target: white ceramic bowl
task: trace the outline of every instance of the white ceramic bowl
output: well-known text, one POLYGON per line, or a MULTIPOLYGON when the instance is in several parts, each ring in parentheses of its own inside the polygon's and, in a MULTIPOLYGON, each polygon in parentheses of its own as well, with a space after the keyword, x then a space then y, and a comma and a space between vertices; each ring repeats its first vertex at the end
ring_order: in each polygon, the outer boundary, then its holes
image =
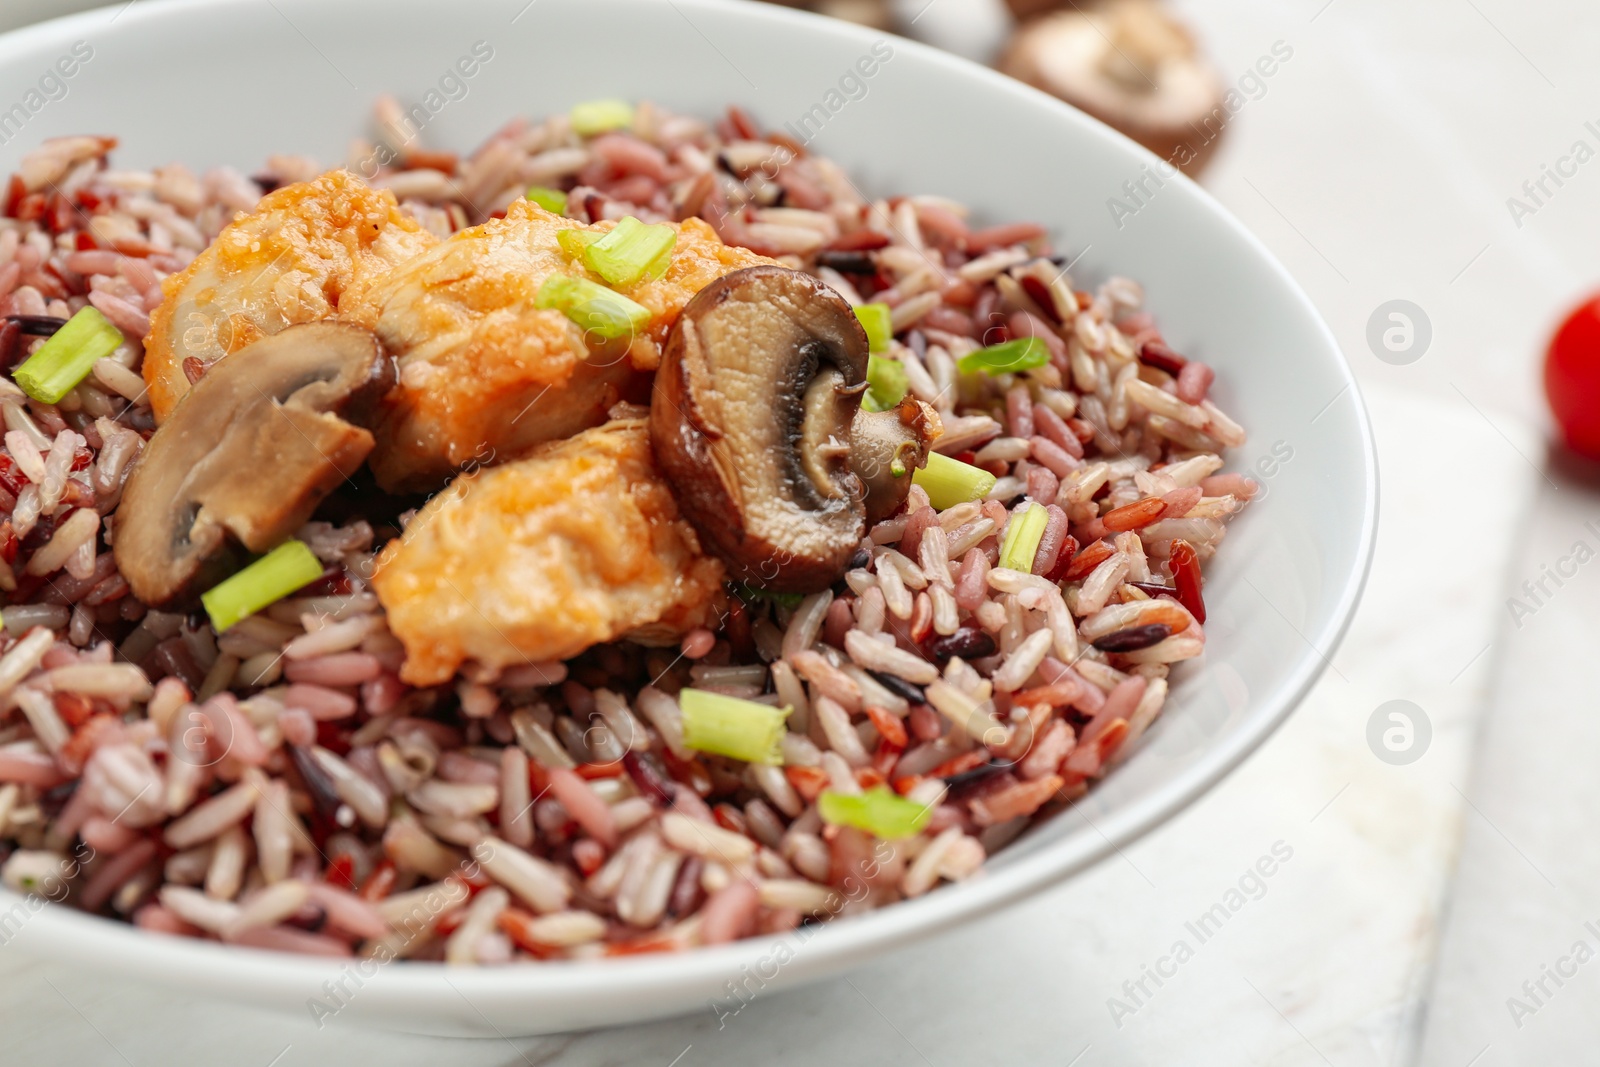
MULTIPOLYGON (((648 98, 707 117, 736 101, 775 129, 821 105, 835 108, 811 147, 840 161, 869 193, 930 192, 971 204, 983 221, 1041 220, 1079 260, 1073 274, 1091 283, 1115 272, 1139 279, 1170 340, 1218 368, 1217 396, 1252 434, 1228 469, 1255 469, 1268 494, 1237 522, 1208 578, 1208 656, 1182 672, 1166 712, 1129 760, 1071 810, 1003 851, 973 880, 820 931, 804 942, 766 937, 684 955, 481 969, 398 963, 359 976, 346 1015, 375 1025, 436 1034, 528 1034, 633 1022, 704 1007, 734 978, 753 973, 768 991, 830 974, 1055 884, 1160 824, 1211 787, 1273 731, 1318 676, 1352 613, 1367 569, 1375 526, 1376 468, 1368 427, 1349 368, 1305 295, 1252 235, 1192 183, 1167 176, 1133 217, 1115 222, 1106 202, 1158 161, 1081 113, 981 67, 900 39, 762 4, 716 0, 456 0, 445 7, 422 0, 272 0, 150 0, 46 23, 0 38, 0 111, 19 101, 82 40, 93 56, 19 131, 0 122, 0 168, 47 136, 91 131, 118 134, 120 164, 258 165, 268 153, 295 152, 335 161, 366 124, 372 97, 383 90, 417 102, 480 40, 494 55, 426 126, 427 143, 465 150, 513 114, 541 115, 595 97, 648 98), (892 50, 858 99, 828 93, 880 41, 892 50)), ((12 948, 194 992, 299 1012, 343 966, 155 935, 62 908, 46 907, 12 948)))

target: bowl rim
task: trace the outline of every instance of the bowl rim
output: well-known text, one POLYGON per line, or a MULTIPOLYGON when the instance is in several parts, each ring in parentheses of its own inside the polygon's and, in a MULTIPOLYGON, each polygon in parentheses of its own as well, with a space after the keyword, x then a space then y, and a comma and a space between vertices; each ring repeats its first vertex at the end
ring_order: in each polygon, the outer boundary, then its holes
MULTIPOLYGON (((1257 709, 1219 748, 1131 805, 1092 824, 1100 840, 1073 848, 1053 847, 923 896, 818 928, 775 981, 787 985, 836 970, 860 958, 986 915, 1058 884, 1140 839, 1187 808, 1226 777, 1282 724, 1321 676, 1348 630, 1371 570, 1377 528, 1379 473, 1372 427, 1350 362, 1308 295, 1260 239, 1187 175, 1175 174, 1181 188, 1276 275, 1302 315, 1313 322, 1352 398, 1362 477, 1360 523, 1353 566, 1343 577, 1331 613, 1317 631, 1303 634, 1306 646, 1289 675, 1273 691, 1254 701, 1257 709)), ((347 971, 358 960, 314 958, 180 937, 158 936, 119 921, 64 908, 41 907, 28 926, 41 926, 39 936, 16 939, 22 951, 185 986, 300 994, 320 990, 324 981, 347 971)), ((675 984, 699 983, 734 974, 771 956, 775 944, 794 935, 778 933, 686 952, 502 967, 460 968, 410 961, 385 969, 379 1000, 414 1002, 452 991, 464 996, 541 998, 564 1002, 597 993, 613 997, 675 984)), ((895 48, 954 79, 970 79, 1049 111, 1076 136, 1101 140, 1153 167, 1161 162, 1154 154, 1080 111, 997 71, 916 41, 781 6, 722 0, 673 0, 673 6, 701 14, 833 35, 836 40, 862 44, 892 36, 895 48)), ((142 5, 128 1, 37 23, 0 34, 0 62, 38 45, 71 39, 90 29, 105 32, 107 11, 127 25, 182 19, 189 12, 245 6, 251 0, 170 0, 142 5)), ((0 886, 0 910, 25 898, 0 886)))

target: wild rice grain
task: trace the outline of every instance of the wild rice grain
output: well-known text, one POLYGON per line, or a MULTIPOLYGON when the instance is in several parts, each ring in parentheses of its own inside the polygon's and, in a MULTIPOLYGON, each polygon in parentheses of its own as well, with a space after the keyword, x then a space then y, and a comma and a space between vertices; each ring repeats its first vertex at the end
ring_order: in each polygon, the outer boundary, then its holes
POLYGON ((360 684, 378 677, 382 672, 382 664, 371 653, 345 652, 300 660, 288 660, 283 669, 284 674, 293 682, 335 687, 360 684))
POLYGON ((299 910, 310 896, 303 881, 281 881, 275 885, 255 891, 240 902, 233 918, 218 930, 227 941, 257 926, 276 926, 299 910))
POLYGON ((900 890, 908 897, 920 896, 930 890, 938 880, 938 869, 945 856, 957 840, 963 836, 960 827, 949 827, 937 835, 911 863, 901 881, 900 890))
POLYGON ((13 691, 13 699, 22 710, 38 742, 50 753, 59 756, 71 733, 70 728, 65 724, 50 698, 43 693, 28 687, 22 687, 13 691))
POLYGON ((1013 692, 1023 687, 1039 668, 1054 642, 1054 634, 1048 629, 1041 629, 1031 634, 1012 652, 1008 655, 999 670, 995 671, 992 681, 996 690, 1002 692, 1013 692))
POLYGON ((447 964, 460 965, 476 963, 480 942, 496 927, 498 919, 510 903, 510 895, 501 887, 491 886, 474 897, 461 923, 446 941, 444 960, 447 964))
POLYGON ((469 818, 495 809, 499 804, 498 788, 494 784, 449 782, 440 780, 431 780, 420 783, 406 794, 406 799, 416 808, 424 812, 455 818, 469 818))
POLYGON ((817 652, 809 650, 790 657, 790 662, 796 673, 810 683, 816 691, 835 701, 853 715, 862 709, 860 689, 854 681, 817 652))
POLYGON ((611 810, 595 793, 589 783, 570 770, 563 768, 551 768, 547 772, 551 793, 562 803, 574 820, 598 842, 609 850, 616 847, 618 834, 611 810))
POLYGON ((710 895, 701 909, 700 941, 706 945, 716 945, 739 939, 751 932, 761 903, 761 896, 754 883, 742 878, 734 878, 727 885, 710 895))
POLYGON ((529 919, 523 927, 528 938, 540 944, 555 947, 570 947, 596 941, 604 936, 606 929, 605 920, 589 912, 573 910, 558 912, 529 919))
POLYGON ((162 906, 180 919, 217 935, 235 923, 241 907, 233 902, 216 900, 195 889, 182 886, 167 885, 160 888, 158 895, 162 906))
POLYGON ((95 537, 99 530, 101 518, 93 509, 78 508, 55 531, 48 542, 34 554, 27 564, 26 573, 38 576, 47 575, 61 568, 71 554, 95 537))
POLYGON ((812 647, 820 634, 824 620, 833 600, 833 592, 825 590, 806 597, 795 610, 784 635, 781 654, 787 658, 812 647))
POLYGON ((940 674, 938 667, 919 656, 904 651, 887 642, 852 630, 845 637, 845 648, 851 659, 864 668, 897 676, 916 685, 925 685, 939 678, 940 674))
POLYGON ((539 912, 554 912, 564 908, 570 896, 570 891, 558 868, 496 837, 487 836, 471 847, 471 854, 491 877, 539 912))
POLYGON ((289 874, 295 837, 291 813, 288 783, 275 779, 259 789, 260 795, 254 810, 253 833, 257 855, 257 863, 266 882, 271 884, 285 880, 289 874))
POLYGON ((328 776, 339 798, 369 827, 380 828, 387 822, 388 813, 387 798, 377 785, 359 773, 333 752, 319 746, 307 750, 317 766, 328 776))
POLYGON ((511 746, 501 752, 500 772, 501 776, 500 793, 499 825, 501 832, 511 844, 524 849, 531 848, 534 842, 534 829, 531 817, 532 800, 529 782, 529 766, 526 754, 519 748, 511 746))
POLYGON ((338 958, 345 958, 353 955, 351 948, 346 944, 328 936, 310 933, 290 926, 256 927, 242 931, 233 938, 234 943, 243 946, 304 955, 338 958))
POLYGON ((712 824, 701 823, 673 811, 662 816, 660 823, 661 832, 666 842, 676 849, 709 859, 715 859, 735 867, 741 867, 753 858, 756 844, 749 838, 712 824))
POLYGON ((715 646, 716 638, 712 632, 704 628, 698 628, 685 635, 680 645, 680 650, 685 657, 692 660, 700 659, 710 653, 715 646))
POLYGON ((897 618, 905 620, 910 618, 914 605, 912 594, 906 587, 900 570, 885 554, 877 557, 875 569, 877 573, 879 587, 883 594, 888 611, 897 618))
POLYGON ((813 709, 830 748, 852 768, 863 768, 871 762, 871 758, 863 746, 850 721, 849 713, 835 701, 824 696, 818 698, 813 709))
POLYGON ((782 768, 753 763, 749 768, 749 772, 756 783, 778 809, 791 819, 796 818, 804 811, 805 805, 784 774, 782 768))
MULTIPOLYGON (((120 888, 154 860, 157 854, 157 843, 144 838, 102 863, 85 882, 76 903, 90 913, 100 911, 120 888)), ((0 826, 4 826, 4 819, 0 819, 0 826)))
POLYGON ((56 668, 46 672, 37 680, 37 684, 61 692, 70 692, 85 696, 106 698, 124 703, 148 700, 154 690, 142 669, 131 664, 80 663, 56 668))
POLYGON ((967 551, 963 558, 955 589, 955 599, 961 610, 974 611, 986 600, 988 587, 987 583, 990 566, 987 556, 976 547, 967 551))
POLYGON ((215 899, 230 900, 237 896, 242 884, 249 841, 240 826, 233 826, 222 832, 215 841, 204 882, 204 889, 207 895, 215 899))
POLYGON ((836 911, 841 901, 838 894, 829 888, 806 881, 791 879, 765 879, 757 884, 758 897, 762 905, 769 908, 792 908, 807 915, 836 911))
POLYGON ((167 825, 163 838, 168 845, 178 849, 191 847, 214 838, 225 829, 240 822, 253 811, 259 794, 257 788, 249 782, 241 783, 203 802, 167 825))

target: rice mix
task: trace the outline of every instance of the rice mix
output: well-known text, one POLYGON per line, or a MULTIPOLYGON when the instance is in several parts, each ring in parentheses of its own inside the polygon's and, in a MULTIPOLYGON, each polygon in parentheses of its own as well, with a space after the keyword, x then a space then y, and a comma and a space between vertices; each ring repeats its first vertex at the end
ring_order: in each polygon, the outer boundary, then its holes
POLYGON ((1075 799, 1132 747, 1167 703, 1170 666, 1204 650, 1200 568, 1257 486, 1220 468, 1244 432, 1208 398, 1212 369, 1170 350, 1130 279, 1076 290, 1040 225, 975 225, 964 206, 933 196, 868 199, 837 166, 733 110, 713 124, 640 103, 628 128, 579 137, 566 116, 509 122, 469 157, 419 147, 395 102, 377 107, 378 141, 353 144, 347 164, 441 237, 494 216, 534 185, 565 192, 567 213, 580 220, 705 218, 723 238, 817 275, 852 304, 885 303, 910 395, 937 408, 945 428, 934 449, 997 476, 987 496, 937 510, 919 485, 902 511, 872 527, 841 584, 801 599, 736 588, 719 628, 692 631, 677 650, 609 643, 569 661, 463 673, 450 685, 418 690, 398 680, 403 653, 369 584, 375 554, 406 520, 345 504, 299 531, 326 568, 322 579, 218 634, 206 617, 153 611, 133 598, 110 553, 121 490, 154 425, 140 370, 144 337, 166 276, 184 267, 234 215, 274 188, 319 174, 313 160, 276 155, 259 172, 113 169, 110 137, 51 140, 22 161, 0 204, 0 361, 11 370, 80 307, 95 306, 127 339, 56 405, 42 404, 1 376, 0 527, 0 851, 5 885, 159 932, 302 953, 487 964, 681 950, 874 909, 971 875, 991 853, 1075 799), (678 694, 685 686, 789 708, 780 765, 746 764, 688 747, 678 694), (921 816, 907 833, 884 840, 822 811, 826 798, 866 796, 883 786, 916 804, 921 816), (1050 362, 1018 374, 962 374, 957 361, 982 347, 1022 336, 1042 339, 1050 362), (1030 566, 997 566, 1010 522, 1035 506, 1046 516, 1030 566))

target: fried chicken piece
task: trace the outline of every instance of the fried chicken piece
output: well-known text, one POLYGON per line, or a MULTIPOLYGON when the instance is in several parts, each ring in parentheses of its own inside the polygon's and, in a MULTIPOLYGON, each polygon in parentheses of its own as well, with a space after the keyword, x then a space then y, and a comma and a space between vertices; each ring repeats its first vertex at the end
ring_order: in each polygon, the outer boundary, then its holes
POLYGON ((649 644, 671 640, 698 626, 715 626, 724 604, 722 563, 703 554, 693 528, 682 517, 654 462, 646 420, 623 420, 537 447, 526 459, 461 475, 414 517, 401 537, 387 546, 378 561, 372 584, 388 614, 389 627, 407 648, 400 678, 419 687, 446 682, 467 659, 496 671, 516 664, 569 658, 596 644, 628 636, 649 644))
POLYGON ((264 197, 254 211, 238 215, 187 268, 162 282, 165 298, 152 317, 143 366, 156 419, 163 419, 189 389, 185 360, 209 364, 287 326, 329 318, 339 307, 342 294, 359 278, 389 269, 439 242, 402 211, 390 191, 373 189, 345 170, 333 170, 309 182, 288 185, 264 197))
POLYGON ((512 203, 505 217, 459 232, 429 251, 380 276, 365 279, 341 303, 339 317, 373 330, 400 362, 400 386, 386 399, 371 463, 381 485, 390 490, 435 488, 464 464, 486 465, 517 456, 535 444, 564 437, 604 422, 609 408, 620 399, 645 399, 666 335, 689 299, 704 286, 733 270, 773 261, 722 242, 708 224, 695 218, 680 223, 670 265, 662 277, 625 289, 622 294, 651 310, 651 322, 638 336, 606 344, 586 341, 581 330, 559 310, 534 308, 540 285, 554 273, 586 274, 558 244, 557 233, 571 228, 607 232, 615 223, 587 225, 550 213, 525 200, 512 203))

